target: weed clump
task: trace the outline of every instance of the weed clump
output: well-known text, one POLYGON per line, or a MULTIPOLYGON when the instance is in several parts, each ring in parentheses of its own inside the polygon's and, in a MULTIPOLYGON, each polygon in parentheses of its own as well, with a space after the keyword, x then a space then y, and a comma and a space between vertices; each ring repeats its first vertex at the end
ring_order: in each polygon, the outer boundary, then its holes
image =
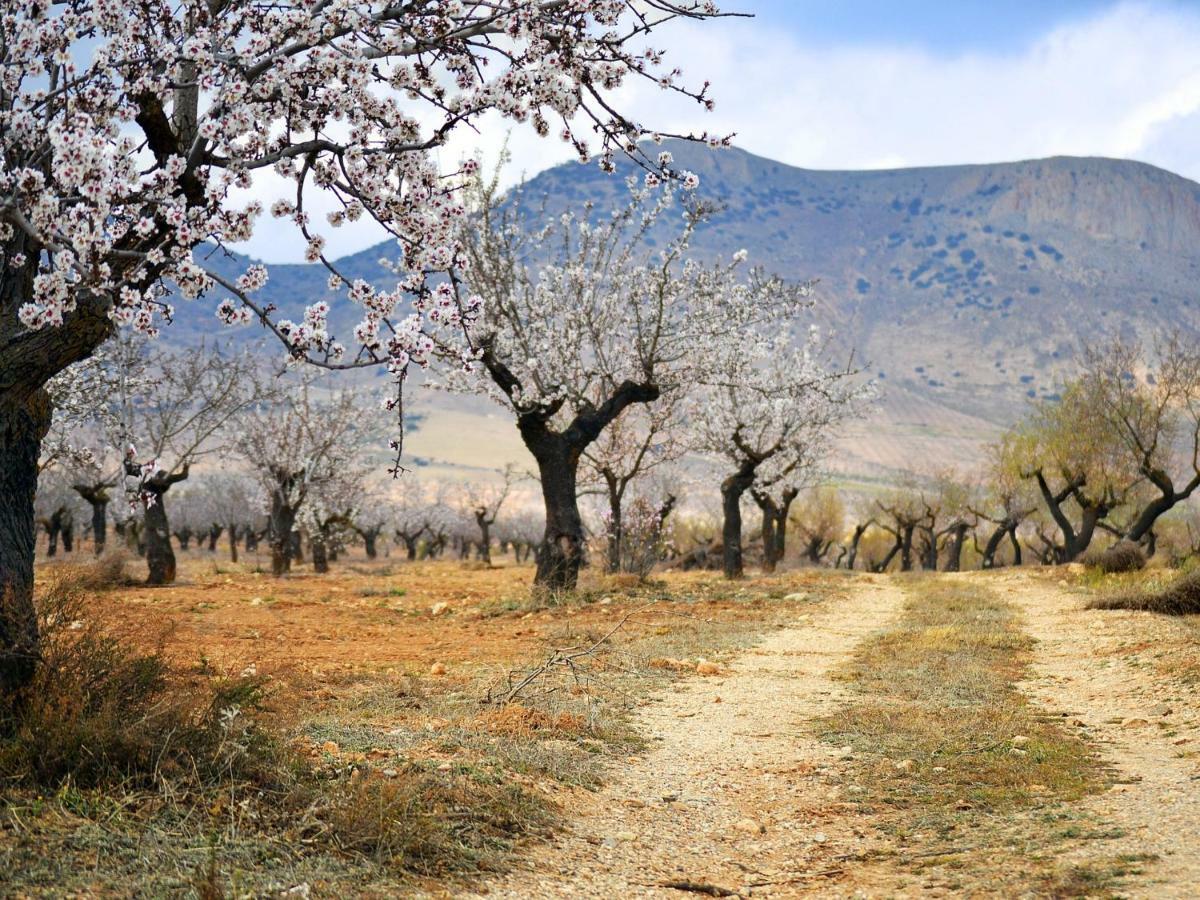
POLYGON ((1088 608, 1099 609, 1144 611, 1168 615, 1185 615, 1200 614, 1200 571, 1181 576, 1171 583, 1158 589, 1132 589, 1093 599, 1088 604, 1088 608))
POLYGON ((330 790, 326 808, 318 813, 326 838, 342 851, 368 857, 382 865, 425 876, 494 868, 495 862, 515 839, 549 823, 548 809, 543 802, 518 785, 474 778, 462 773, 432 772, 410 763, 398 771, 361 777, 330 790))
POLYGON ((167 781, 193 781, 199 786, 230 777, 253 777, 273 752, 270 740, 251 714, 260 708, 264 689, 258 679, 237 678, 186 684, 173 679, 161 654, 142 652, 105 633, 89 616, 80 580, 73 571, 54 581, 40 599, 41 660, 29 685, 0 700, 0 778, 4 783, 53 788, 67 781, 86 788, 118 783, 127 788, 155 788, 167 781))
POLYGON ((1142 570, 1146 564, 1146 557, 1140 548, 1135 544, 1129 541, 1121 540, 1101 551, 1088 554, 1084 561, 1085 566, 1097 569, 1106 574, 1125 573, 1142 570))
POLYGON ((512 702, 478 716, 479 724, 490 733, 511 737, 528 737, 534 734, 576 735, 586 731, 587 723, 583 716, 569 712, 551 713, 512 702))
POLYGON ((87 591, 100 591, 131 585, 136 581, 129 570, 131 559, 129 552, 123 547, 116 547, 106 551, 103 555, 84 562, 61 564, 56 567, 52 588, 60 592, 72 590, 87 591))

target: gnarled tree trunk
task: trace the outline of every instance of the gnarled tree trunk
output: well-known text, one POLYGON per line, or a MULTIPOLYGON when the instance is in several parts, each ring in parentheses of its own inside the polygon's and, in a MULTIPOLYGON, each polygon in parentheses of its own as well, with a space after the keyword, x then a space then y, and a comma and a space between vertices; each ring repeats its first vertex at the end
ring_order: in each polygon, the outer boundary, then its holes
POLYGON ((847 570, 853 570, 855 565, 861 540, 866 531, 874 524, 874 519, 856 525, 848 551, 846 559, 846 566, 847 570))
POLYGON ((737 472, 729 476, 721 484, 723 520, 722 536, 723 542, 723 566, 724 576, 729 579, 741 578, 744 574, 744 565, 742 543, 742 529, 741 500, 746 491, 753 485, 755 465, 744 462, 737 472))
POLYGON ((584 544, 584 531, 577 498, 577 471, 580 453, 559 435, 548 433, 531 448, 538 464, 546 515, 545 532, 536 553, 535 585, 554 591, 574 591, 583 562, 584 544))
POLYGON ((269 515, 269 542, 271 553, 272 576, 279 577, 290 571, 293 558, 293 545, 292 536, 296 514, 295 510, 286 502, 280 492, 276 491, 272 495, 271 509, 269 515))
POLYGON ((91 507, 92 513, 91 520, 95 555, 99 555, 104 551, 107 535, 107 506, 111 499, 109 491, 111 484, 76 484, 72 487, 91 507))
MULTIPOLYGON (((165 495, 173 485, 188 478, 189 466, 185 464, 178 472, 160 471, 142 481, 145 537, 145 550, 148 567, 147 585, 160 585, 174 583, 177 574, 176 560, 170 540, 171 534, 165 507, 165 495)), ((129 460, 126 464, 129 474, 140 474, 140 468, 129 460)))
POLYGON ((319 574, 324 574, 329 572, 329 565, 328 546, 324 534, 316 533, 310 542, 310 549, 314 571, 319 574))
POLYGON ((36 531, 33 498, 37 482, 39 449, 51 422, 51 402, 43 385, 74 362, 87 358, 112 332, 114 324, 108 315, 108 298, 77 291, 73 309, 65 315, 63 325, 30 332, 20 324, 17 311, 32 296, 34 280, 43 261, 43 246, 18 227, 0 248, 0 384, 0 691, 9 692, 29 682, 38 661, 39 643, 33 596, 33 573, 36 531))
POLYGON ((37 390, 25 402, 8 404, 0 401, 0 499, 0 598, 0 691, 6 694, 28 682, 39 659, 39 633, 33 597, 35 534, 34 497, 37 485, 40 445, 49 427, 51 418, 49 398, 44 390, 37 390))
POLYGON ((622 497, 616 477, 607 471, 604 474, 606 482, 609 507, 609 516, 607 540, 607 570, 611 573, 621 572, 622 564, 623 519, 622 510, 622 497))
POLYGON ((64 511, 61 521, 61 530, 64 552, 69 553, 73 552, 74 544, 74 522, 73 515, 69 509, 64 511))
POLYGON ((763 572, 774 572, 778 563, 783 560, 786 548, 786 537, 787 519, 791 504, 799 492, 789 487, 782 492, 781 502, 777 502, 768 492, 753 490, 752 494, 762 513, 763 572))
POLYGON ((163 493, 149 490, 152 499, 148 498, 144 505, 144 515, 146 550, 146 558, 148 566, 147 584, 160 585, 172 583, 176 580, 177 570, 176 559, 171 545, 169 525, 164 505, 163 493))
POLYGON ((478 547, 478 558, 489 565, 492 561, 490 549, 491 545, 490 534, 490 528, 495 518, 489 518, 488 511, 485 507, 480 507, 473 512, 480 531, 480 541, 478 547))
POLYGON ((965 537, 970 528, 966 522, 957 522, 951 531, 951 540, 947 548, 947 556, 944 567, 944 571, 951 572, 960 572, 962 553, 965 541, 965 537))

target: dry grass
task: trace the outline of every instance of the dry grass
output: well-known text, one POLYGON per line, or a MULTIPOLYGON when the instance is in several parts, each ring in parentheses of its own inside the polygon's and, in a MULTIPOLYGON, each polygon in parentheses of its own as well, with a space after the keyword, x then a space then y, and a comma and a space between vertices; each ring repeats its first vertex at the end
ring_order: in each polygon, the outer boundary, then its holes
POLYGON ((79 699, 38 713, 50 726, 39 739, 83 752, 136 739, 134 754, 102 753, 109 761, 89 772, 78 755, 35 773, 37 744, 29 737, 10 771, 26 772, 0 793, 0 863, 13 891, 26 895, 81 893, 220 896, 271 895, 306 882, 315 895, 406 896, 427 880, 444 887, 506 865, 518 844, 554 826, 560 799, 600 784, 609 766, 641 744, 626 722, 639 697, 696 667, 745 647, 808 601, 784 600, 802 590, 815 598, 827 593, 820 578, 804 574, 727 585, 708 573, 637 586, 590 574, 585 591, 549 609, 527 603, 530 568, 501 565, 484 571, 458 564, 349 560, 325 578, 300 573, 277 582, 256 572, 253 557, 235 566, 196 551, 180 555, 180 583, 163 589, 100 579, 81 591, 80 567, 57 562, 39 570, 39 591, 44 600, 70 574, 83 608, 56 614, 67 651, 85 630, 109 650, 152 660, 144 679, 152 707, 164 686, 190 728, 203 728, 232 704, 240 707, 235 722, 255 735, 233 766, 204 766, 212 755, 189 733, 180 732, 179 761, 143 775, 162 734, 145 724, 170 718, 137 713, 124 677, 73 679, 102 685, 92 726, 107 737, 63 740, 63 730, 78 724, 79 699), (652 601, 590 659, 585 689, 535 691, 504 707, 483 703, 490 689, 536 664, 553 648, 594 640, 624 616, 652 601), (236 699, 219 692, 232 685, 254 686, 254 695, 236 699), (651 664, 662 657, 688 661, 677 673, 651 664))
POLYGON ((862 645, 843 675, 854 687, 856 698, 824 725, 826 739, 855 750, 855 776, 860 808, 873 815, 878 826, 907 849, 899 861, 919 872, 950 873, 963 890, 1004 894, 1039 879, 1047 886, 1060 876, 1055 857, 1078 816, 1064 805, 1100 788, 1104 781, 1092 749, 1030 704, 1015 686, 1026 674, 1031 643, 1021 629, 1014 609, 986 589, 963 580, 912 579, 905 582, 909 597, 900 621, 862 645))
POLYGON ((1200 614, 1200 572, 1193 571, 1179 576, 1163 585, 1157 585, 1153 582, 1133 587, 1129 587, 1096 597, 1088 602, 1088 608, 1095 609, 1143 611, 1167 615, 1180 616, 1200 614))
POLYGON ((200 896, 219 897, 248 884, 258 894, 292 871, 339 881, 344 869, 366 869, 372 882, 471 873, 498 866, 518 838, 541 828, 552 819, 551 803, 506 773, 403 758, 346 762, 337 750, 312 757, 287 741, 288 721, 266 709, 267 683, 262 677, 183 673, 171 669, 163 656, 112 636, 93 615, 72 570, 62 569, 39 597, 44 657, 33 683, 0 708, 0 820, 5 823, 0 856, 18 892, 127 889, 131 874, 139 894, 160 895, 186 884, 200 896), (164 854, 185 854, 166 868, 142 847, 147 836, 164 854), (186 847, 207 846, 208 856, 186 860, 186 847))
POLYGON ((1106 611, 1105 619, 1112 619, 1111 627, 1119 629, 1125 638, 1118 653, 1132 666, 1149 668, 1164 679, 1190 690, 1200 681, 1200 616, 1186 613, 1186 605, 1179 603, 1181 588, 1194 590, 1200 576, 1195 558, 1178 569, 1155 564, 1157 555, 1146 568, 1135 572, 1106 575, 1090 569, 1077 572, 1070 582, 1080 594, 1087 608, 1106 611), (1146 617, 1145 612, 1158 614, 1146 617))
POLYGON ((253 715, 260 710, 264 687, 258 678, 184 679, 174 677, 159 652, 141 650, 107 633, 88 613, 88 588, 96 582, 91 572, 63 571, 38 600, 43 657, 32 682, 20 691, 4 697, 0 709, 0 783, 56 789, 66 781, 83 788, 118 784, 123 788, 161 789, 166 785, 197 790, 226 779, 256 779, 258 763, 268 762, 275 749, 253 715))
POLYGON ((117 545, 98 557, 89 557, 61 563, 52 568, 50 578, 52 583, 58 582, 71 585, 73 589, 95 592, 132 585, 135 581, 133 558, 127 549, 117 545))
POLYGON ((517 839, 548 824, 551 813, 545 801, 519 784, 506 784, 502 779, 478 777, 466 771, 444 773, 411 762, 399 771, 361 776, 339 784, 330 794, 322 824, 329 829, 326 835, 340 850, 366 857, 382 866, 423 876, 439 876, 466 871, 485 871, 496 866, 517 839))

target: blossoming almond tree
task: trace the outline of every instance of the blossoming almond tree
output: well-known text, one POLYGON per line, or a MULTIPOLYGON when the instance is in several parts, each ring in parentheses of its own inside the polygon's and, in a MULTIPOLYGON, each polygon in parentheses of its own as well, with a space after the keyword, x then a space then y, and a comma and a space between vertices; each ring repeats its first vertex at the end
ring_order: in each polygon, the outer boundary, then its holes
POLYGON ((433 346, 428 330, 468 326, 478 308, 458 308, 430 288, 426 277, 460 261, 452 232, 462 211, 455 178, 439 171, 434 153, 455 131, 468 130, 492 112, 546 134, 556 131, 584 157, 595 151, 609 169, 615 152, 634 152, 647 129, 616 109, 614 91, 641 78, 708 106, 704 87, 687 89, 646 38, 669 19, 718 15, 713 3, 688 0, 507 0, 391 3, 371 0, 14 0, 0 17, 0 495, 10 499, 0 514, 0 688, 12 688, 28 679, 39 654, 32 600, 32 504, 39 444, 51 417, 45 382, 74 362, 86 357, 121 324, 151 333, 171 317, 165 282, 190 300, 221 284, 232 296, 216 308, 226 322, 261 320, 296 354, 335 366, 385 364, 400 377, 410 362, 425 363, 433 346), (268 274, 256 266, 234 281, 206 271, 194 247, 245 240, 255 227, 261 204, 245 196, 270 171, 295 183, 295 196, 271 211, 296 227, 311 259, 326 264, 341 298, 363 309, 352 339, 336 340, 327 327, 328 303, 315 303, 293 322, 252 298, 268 274), (324 237, 312 213, 318 194, 334 207, 329 226, 369 216, 395 240, 394 282, 378 285, 344 280, 324 253, 324 237))
MULTIPOLYGON (((73 490, 91 507, 91 529, 95 555, 103 553, 107 543, 108 508, 123 472, 122 451, 106 438, 116 431, 118 407, 110 402, 117 388, 112 379, 114 357, 125 354, 125 348, 109 343, 110 350, 98 352, 90 358, 63 371, 48 383, 47 388, 55 411, 52 423, 43 442, 39 466, 42 471, 51 466, 61 467, 69 476, 73 490)), ((121 377, 128 386, 144 379, 141 359, 132 361, 135 368, 122 370, 121 377)))
MULTIPOLYGON (((149 352, 143 340, 132 352, 149 353, 148 370, 152 373, 140 390, 116 393, 121 405, 120 433, 113 436, 113 443, 123 446, 126 490, 142 507, 148 569, 147 584, 171 584, 177 575, 166 505, 167 492, 175 485, 187 479, 194 464, 202 458, 221 455, 231 446, 232 436, 226 427, 239 415, 256 404, 272 402, 271 386, 254 379, 254 363, 248 354, 202 347, 184 352, 149 352)), ((113 374, 115 384, 123 384, 120 371, 113 374)))
POLYGON ((360 460, 347 460, 335 468, 331 468, 325 477, 316 478, 310 482, 310 489, 296 521, 307 532, 314 573, 328 574, 330 561, 336 559, 339 550, 352 528, 352 523, 357 511, 356 505, 366 496, 365 486, 369 472, 360 460))
POLYGON ((209 550, 215 550, 215 541, 220 535, 220 531, 224 531, 228 539, 231 562, 238 563, 238 540, 254 527, 254 511, 261 498, 261 488, 248 472, 230 467, 206 473, 198 479, 195 488, 201 500, 200 508, 203 514, 201 524, 207 528, 210 538, 209 550))
MULTIPOLYGON (((478 213, 467 233, 466 245, 472 289, 483 295, 483 314, 471 332, 483 377, 459 372, 448 381, 456 389, 481 391, 513 412, 522 439, 538 465, 546 516, 544 539, 538 548, 535 584, 553 590, 574 589, 582 560, 583 528, 578 502, 578 470, 584 452, 630 406, 652 403, 700 378, 723 358, 741 355, 743 333, 789 319, 794 291, 745 264, 746 253, 708 265, 688 256, 689 241, 705 210, 679 202, 673 191, 661 191, 652 172, 645 188, 631 184, 631 199, 626 208, 601 216, 589 207, 533 232, 525 224, 519 195, 502 199, 492 184, 477 182, 478 213), (684 207, 683 232, 661 250, 654 250, 645 237, 665 213, 684 207)), ((672 163, 665 151, 658 162, 665 167, 672 163)))
POLYGON ((729 356, 703 378, 703 387, 693 398, 691 418, 697 450, 723 458, 733 469, 721 484, 723 516, 723 568, 727 578, 738 578, 743 574, 741 501, 755 483, 779 485, 820 458, 828 435, 838 423, 853 414, 870 389, 854 381, 852 366, 837 367, 827 363, 824 343, 815 329, 795 347, 791 334, 783 330, 743 335, 743 353, 729 356))
MULTIPOLYGON (((364 447, 375 437, 369 416, 365 422, 361 396, 348 389, 333 392, 310 371, 301 373, 295 385, 284 391, 277 402, 251 408, 239 420, 235 444, 264 490, 268 512, 268 535, 272 559, 272 574, 278 577, 289 571, 294 558, 293 533, 306 503, 328 482, 335 482, 351 469, 357 471, 364 447)), ((339 494, 331 488, 329 496, 339 494)))
POLYGON ((605 521, 608 546, 607 561, 610 572, 624 571, 624 513, 626 497, 631 485, 663 466, 678 460, 686 450, 682 418, 684 385, 677 389, 668 391, 652 404, 640 404, 627 410, 606 429, 596 441, 583 451, 585 479, 602 485, 608 505, 605 521))
POLYGON ((495 524, 505 501, 509 498, 513 485, 520 477, 514 465, 508 463, 500 473, 501 482, 470 483, 463 486, 459 497, 463 518, 472 518, 479 530, 479 538, 477 544, 478 559, 490 565, 492 561, 491 552, 491 529, 495 524))

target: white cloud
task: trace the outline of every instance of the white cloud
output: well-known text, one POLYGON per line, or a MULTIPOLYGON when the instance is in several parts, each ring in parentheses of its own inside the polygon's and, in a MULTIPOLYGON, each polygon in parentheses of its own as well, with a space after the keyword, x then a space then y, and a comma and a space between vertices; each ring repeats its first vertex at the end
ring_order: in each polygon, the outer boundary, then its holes
POLYGON ((854 168, 984 162, 1060 154, 1126 156, 1158 161, 1145 155, 1170 143, 1170 131, 1200 108, 1200 13, 1140 4, 1123 4, 1095 17, 1059 27, 1018 53, 990 54, 975 52, 948 58, 912 48, 819 46, 804 44, 803 38, 765 30, 761 22, 735 29, 736 40, 725 40, 714 30, 692 29, 690 55, 705 61, 718 98, 717 128, 737 129, 741 147, 793 164, 818 168, 854 168))
MULTIPOLYGON (((881 45, 821 46, 759 20, 679 25, 663 33, 670 60, 684 68, 686 78, 711 80, 718 111, 707 115, 645 83, 623 88, 618 99, 642 121, 667 130, 737 132, 737 143, 750 151, 802 167, 855 169, 998 161, 1063 154, 1133 157, 1200 179, 1200 52, 1200 12, 1131 2, 1054 29, 1019 52, 942 55, 913 48, 881 45)), ((530 174, 573 157, 570 148, 554 139, 540 140, 527 129, 516 128, 509 139, 515 167, 530 174)), ((493 159, 504 139, 506 126, 496 119, 483 123, 482 135, 463 132, 441 154, 447 167, 477 146, 493 159)), ((269 221, 250 249, 268 260, 297 260, 302 248, 273 247, 269 221)), ((379 236, 361 228, 330 235, 331 250, 341 254, 366 247, 379 236)))

